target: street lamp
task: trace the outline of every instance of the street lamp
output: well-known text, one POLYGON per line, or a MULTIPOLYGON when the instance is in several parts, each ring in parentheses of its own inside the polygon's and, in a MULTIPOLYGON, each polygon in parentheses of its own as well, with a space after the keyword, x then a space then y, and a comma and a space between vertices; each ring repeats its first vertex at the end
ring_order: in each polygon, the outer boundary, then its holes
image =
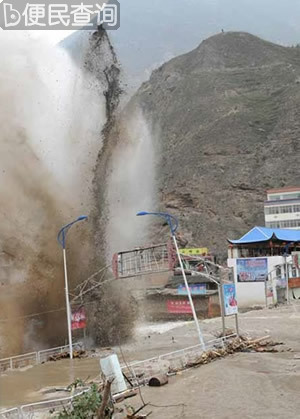
POLYGON ((178 258, 183 277, 188 296, 190 304, 198 335, 200 343, 202 346, 203 350, 205 350, 205 345, 198 319, 197 317, 190 290, 186 276, 183 264, 179 250, 175 234, 178 227, 178 221, 175 217, 170 214, 161 212, 151 212, 141 211, 135 215, 140 216, 150 215, 157 216, 165 219, 169 225, 172 237, 178 258))
POLYGON ((83 221, 88 219, 88 216, 82 215, 72 222, 62 227, 58 234, 57 239, 63 250, 64 275, 65 281, 65 295, 66 303, 67 319, 68 333, 69 351, 70 359, 74 358, 73 357, 72 342, 71 316, 71 311, 69 299, 68 280, 67 272, 66 249, 66 237, 67 233, 71 226, 78 222, 83 221))

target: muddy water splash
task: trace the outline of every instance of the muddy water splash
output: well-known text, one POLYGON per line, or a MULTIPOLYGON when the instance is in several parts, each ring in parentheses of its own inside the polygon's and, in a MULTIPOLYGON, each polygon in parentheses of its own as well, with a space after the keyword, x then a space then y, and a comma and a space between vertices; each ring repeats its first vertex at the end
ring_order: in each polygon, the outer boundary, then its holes
MULTIPOLYGON (((63 283, 60 254, 56 241, 56 233, 62 225, 82 213, 89 213, 93 205, 93 198, 91 181, 97 153, 101 147, 100 133, 105 121, 105 101, 99 93, 102 88, 99 81, 89 72, 78 68, 64 51, 25 38, 21 35, 2 35, 1 54, 5 58, 0 68, 0 100, 1 106, 0 159, 1 167, 0 180, 1 212, 0 233, 0 331, 0 352, 2 356, 9 355, 64 340, 64 326, 61 312, 45 315, 33 320, 25 318, 26 314, 63 308, 63 283)), ((79 281, 86 272, 88 263, 88 231, 86 226, 74 229, 68 239, 70 244, 80 241, 82 246, 73 246, 69 261, 70 277, 73 284, 79 281)))

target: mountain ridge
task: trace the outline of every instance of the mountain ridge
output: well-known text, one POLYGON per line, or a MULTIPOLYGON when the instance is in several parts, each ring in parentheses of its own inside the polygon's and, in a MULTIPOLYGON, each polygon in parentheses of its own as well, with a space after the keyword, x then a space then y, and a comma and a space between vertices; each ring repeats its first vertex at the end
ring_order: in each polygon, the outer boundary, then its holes
MULTIPOLYGON (((227 237, 236 238, 254 225, 264 225, 263 203, 266 189, 300 183, 298 167, 300 128, 300 48, 278 46, 243 32, 230 32, 216 35, 204 41, 194 50, 171 60, 153 72, 149 80, 142 84, 123 112, 123 120, 138 109, 142 110, 143 114, 153 133, 153 144, 156 150, 156 184, 158 205, 160 209, 169 210, 179 218, 182 231, 189 241, 189 245, 207 246, 213 251, 224 256, 227 237)), ((122 134, 118 141, 123 141, 122 134)))

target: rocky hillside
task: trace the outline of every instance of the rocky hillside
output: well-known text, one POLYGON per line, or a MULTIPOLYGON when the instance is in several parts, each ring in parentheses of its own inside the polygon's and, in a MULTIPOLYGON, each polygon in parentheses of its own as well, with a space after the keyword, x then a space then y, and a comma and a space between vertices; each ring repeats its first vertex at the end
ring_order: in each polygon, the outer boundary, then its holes
POLYGON ((197 49, 169 61, 153 73, 149 81, 143 84, 128 105, 129 110, 140 107, 157 138, 157 181, 160 206, 178 216, 183 231, 191 244, 206 245, 219 253, 226 252, 226 237, 235 238, 254 225, 264 223, 263 204, 266 189, 300 183, 299 163, 300 149, 300 49, 284 47, 267 42, 249 34, 228 32, 214 36, 204 41, 197 49))

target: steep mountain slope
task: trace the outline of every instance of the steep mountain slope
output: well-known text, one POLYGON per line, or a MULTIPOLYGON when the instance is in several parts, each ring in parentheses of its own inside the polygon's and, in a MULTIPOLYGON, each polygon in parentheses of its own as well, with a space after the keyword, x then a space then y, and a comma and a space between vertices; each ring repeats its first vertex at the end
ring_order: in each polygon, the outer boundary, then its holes
POLYGON ((205 245, 222 254, 226 248, 226 237, 237 236, 255 224, 264 224, 263 205, 266 189, 300 183, 300 176, 298 167, 300 128, 300 49, 283 47, 265 41, 246 33, 229 33, 220 34, 207 39, 195 50, 171 60, 153 73, 149 81, 143 84, 127 107, 126 114, 140 108, 152 129, 157 155, 156 161, 157 167, 156 177, 160 206, 179 216, 181 226, 191 244, 205 245))

